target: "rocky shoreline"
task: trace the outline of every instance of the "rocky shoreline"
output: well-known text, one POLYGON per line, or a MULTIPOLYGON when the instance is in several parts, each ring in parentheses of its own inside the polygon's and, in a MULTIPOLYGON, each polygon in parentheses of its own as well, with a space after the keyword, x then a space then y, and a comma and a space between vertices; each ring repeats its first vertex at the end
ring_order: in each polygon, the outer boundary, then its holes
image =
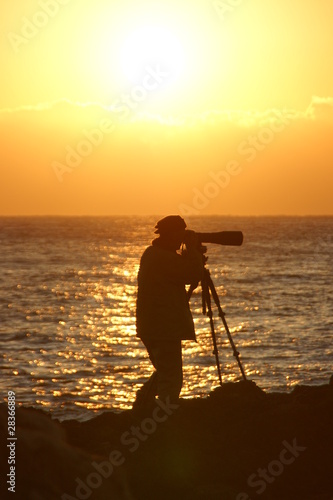
MULTIPOLYGON (((290 393, 265 393, 252 382, 227 383, 214 391, 206 399, 191 399, 182 401, 180 405, 160 404, 146 412, 125 411, 121 413, 106 412, 85 422, 53 420, 48 413, 30 408, 17 408, 16 421, 15 494, 8 491, 4 478, 9 471, 8 454, 1 452, 2 490, 1 497, 29 500, 71 500, 75 499, 108 500, 251 500, 255 499, 282 500, 333 500, 333 382, 331 378, 330 384, 319 386, 298 386, 290 393)), ((7 405, 3 403, 0 407, 0 420, 3 439, 2 450, 6 450, 7 422, 7 405)))

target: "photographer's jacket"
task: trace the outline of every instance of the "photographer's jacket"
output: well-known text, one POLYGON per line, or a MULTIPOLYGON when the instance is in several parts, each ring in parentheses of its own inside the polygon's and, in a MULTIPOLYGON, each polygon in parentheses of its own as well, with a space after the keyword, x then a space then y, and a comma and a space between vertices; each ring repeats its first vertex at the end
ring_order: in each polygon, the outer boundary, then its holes
POLYGON ((159 240, 155 239, 145 251, 141 258, 138 276, 137 319, 137 334, 143 341, 155 339, 188 339, 195 340, 195 334, 193 321, 186 295, 185 284, 196 284, 200 281, 203 267, 201 253, 195 249, 189 249, 184 256, 165 249, 159 246, 159 240))

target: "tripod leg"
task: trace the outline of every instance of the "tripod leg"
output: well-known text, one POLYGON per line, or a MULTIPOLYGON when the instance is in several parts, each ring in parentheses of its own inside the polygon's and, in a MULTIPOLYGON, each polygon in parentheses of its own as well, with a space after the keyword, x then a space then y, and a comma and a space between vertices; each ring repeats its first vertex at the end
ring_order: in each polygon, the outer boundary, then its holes
POLYGON ((222 309, 218 295, 211 277, 209 272, 207 269, 207 285, 211 292, 215 303, 218 309, 219 316, 222 321, 227 334, 228 338, 233 350, 233 355, 235 356, 243 378, 246 382, 247 379, 241 362, 239 357, 240 353, 238 352, 236 347, 234 343, 225 318, 225 315, 222 309))
POLYGON ((205 276, 202 280, 202 292, 203 302, 205 310, 207 309, 207 313, 206 313, 209 318, 214 350, 213 352, 215 356, 217 369, 218 371, 218 376, 221 387, 222 385, 222 378, 220 364, 219 360, 218 351, 214 326, 212 309, 211 305, 211 301, 209 287, 205 276))

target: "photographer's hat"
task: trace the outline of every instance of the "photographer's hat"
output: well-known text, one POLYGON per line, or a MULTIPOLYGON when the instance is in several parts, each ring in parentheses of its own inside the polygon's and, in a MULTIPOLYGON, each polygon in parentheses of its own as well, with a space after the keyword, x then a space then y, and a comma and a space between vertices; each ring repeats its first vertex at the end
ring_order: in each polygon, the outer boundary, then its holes
POLYGON ((186 226, 187 227, 185 222, 183 218, 178 215, 171 215, 165 217, 158 221, 155 227, 155 234, 165 234, 172 233, 178 231, 185 230, 186 226))

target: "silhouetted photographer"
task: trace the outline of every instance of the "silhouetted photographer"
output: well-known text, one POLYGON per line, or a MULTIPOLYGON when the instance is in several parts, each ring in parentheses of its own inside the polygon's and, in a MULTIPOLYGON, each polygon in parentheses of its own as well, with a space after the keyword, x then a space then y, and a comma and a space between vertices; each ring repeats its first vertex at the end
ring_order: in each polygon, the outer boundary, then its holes
POLYGON ((201 279, 203 271, 203 257, 201 252, 197 234, 193 231, 186 230, 186 223, 181 217, 172 215, 164 218, 157 222, 155 233, 159 235, 144 252, 141 258, 138 277, 137 316, 137 334, 146 347, 155 371, 142 388, 138 391, 134 407, 148 407, 154 403, 156 395, 161 400, 174 402, 178 401, 183 379, 182 366, 182 340, 196 340, 192 315, 190 311, 185 285, 189 284, 195 287, 201 279), (177 253, 183 243, 187 252, 177 253))

